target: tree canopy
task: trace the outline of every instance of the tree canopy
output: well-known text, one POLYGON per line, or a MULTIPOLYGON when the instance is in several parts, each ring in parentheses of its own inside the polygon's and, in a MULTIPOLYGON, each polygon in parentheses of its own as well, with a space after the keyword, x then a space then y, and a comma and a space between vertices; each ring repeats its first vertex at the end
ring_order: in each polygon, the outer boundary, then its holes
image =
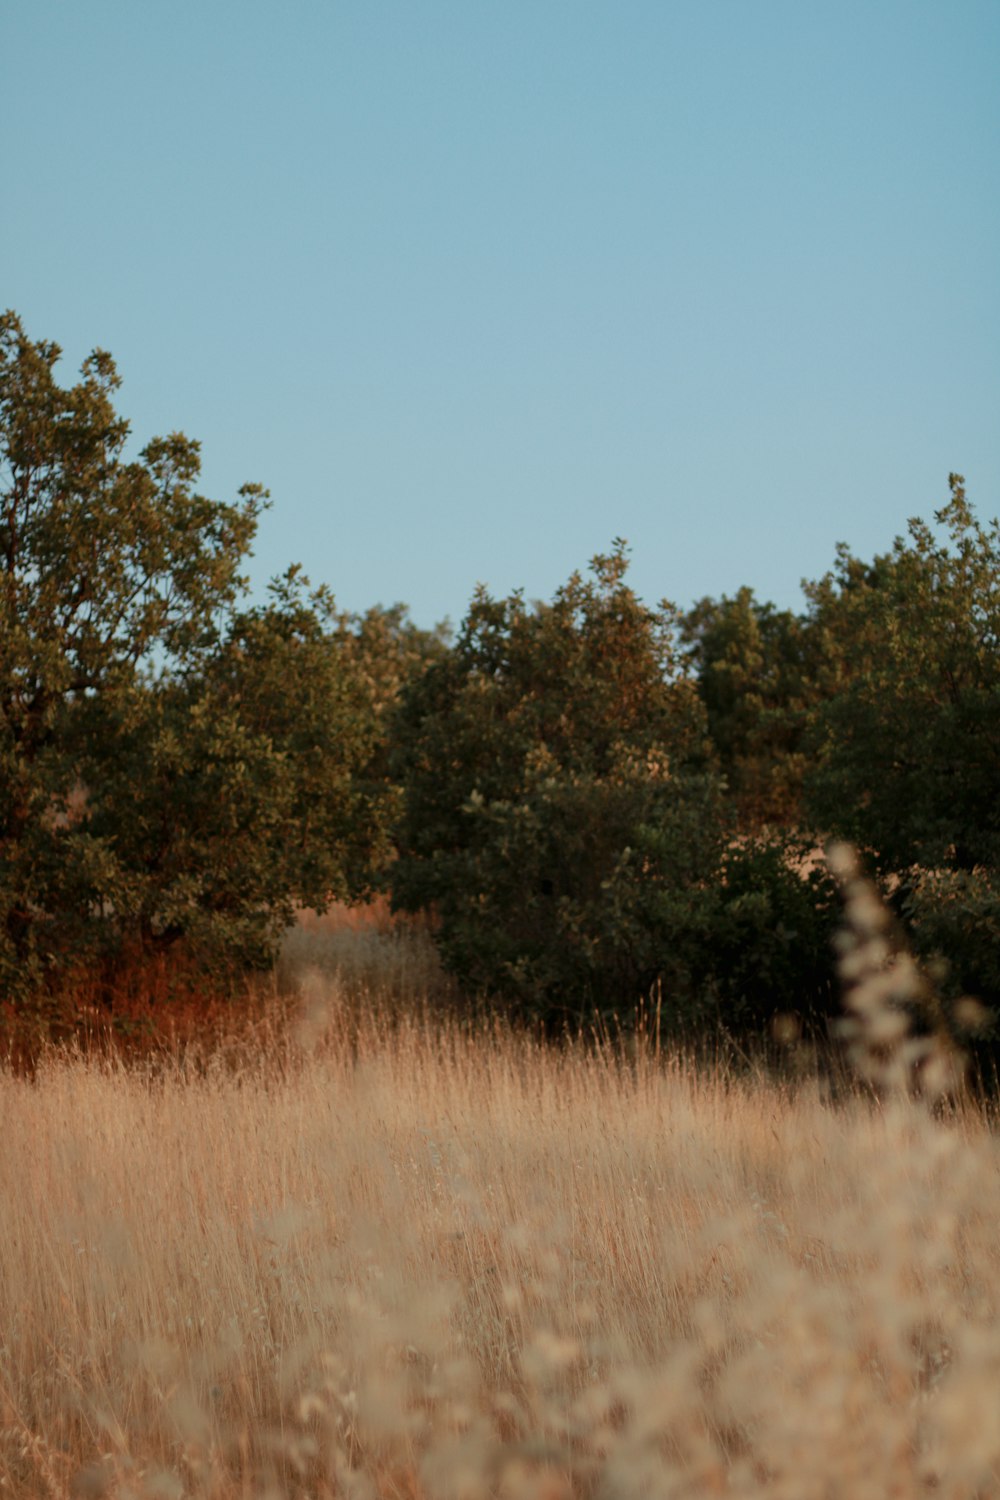
POLYGON ((660 981, 674 1013, 759 1022, 775 1009, 824 1003, 833 890, 814 864, 816 846, 835 835, 864 849, 923 955, 948 960, 951 988, 1000 994, 1000 523, 978 521, 958 475, 932 525, 915 519, 889 552, 866 563, 841 545, 832 571, 807 587, 801 614, 760 603, 749 588, 688 610, 646 606, 629 587, 627 547, 620 540, 543 604, 477 590, 458 633, 418 630, 400 605, 350 617, 293 565, 252 603, 242 574, 268 494, 257 484, 222 502, 199 493, 200 446, 179 432, 152 439, 133 457, 128 423, 114 407, 120 381, 111 355, 95 350, 71 386, 57 381, 58 345, 29 339, 15 313, 0 317, 0 985, 8 997, 43 992, 82 961, 112 970, 136 954, 180 949, 203 965, 231 967, 267 961, 297 906, 355 899, 388 881, 397 910, 431 912, 444 961, 469 989, 550 1021, 626 1009, 660 981))
POLYGON ((208 962, 226 956, 242 961, 267 955, 297 901, 317 905, 366 890, 385 847, 387 789, 374 761, 386 687, 359 669, 359 630, 337 612, 325 590, 311 592, 295 568, 275 582, 266 605, 246 607, 242 570, 267 493, 249 484, 231 504, 198 493, 199 446, 178 432, 149 442, 134 459, 127 456, 129 428, 112 403, 120 382, 111 356, 98 350, 84 362, 79 383, 65 388, 56 381, 57 344, 30 341, 14 313, 0 319, 0 975, 7 993, 25 993, 90 953, 112 963, 129 949, 186 942, 208 962))
POLYGON ((920 520, 911 521, 907 536, 897 538, 892 550, 866 565, 841 546, 834 570, 808 589, 811 628, 816 634, 823 676, 809 744, 815 768, 807 783, 809 810, 818 823, 860 844, 883 869, 900 871, 912 865, 966 870, 1000 863, 1000 526, 980 524, 967 500, 962 477, 950 476, 951 501, 934 515, 939 531, 920 520))
POLYGON ((968 989, 1000 1001, 1000 525, 978 521, 960 475, 950 475, 950 499, 928 523, 915 518, 888 552, 865 562, 841 544, 831 571, 805 587, 807 607, 801 615, 775 611, 744 589, 733 599, 703 600, 685 619, 685 635, 723 770, 730 780, 733 823, 745 833, 764 823, 793 828, 818 845, 834 835, 862 848, 925 958, 945 961, 952 992, 968 989))
POLYGON ((705 705, 708 727, 730 795, 735 822, 744 831, 773 827, 797 827, 801 822, 801 792, 806 760, 802 741, 817 691, 816 643, 807 621, 790 611, 759 603, 751 589, 744 587, 733 597, 703 598, 682 618, 682 638, 705 705))
POLYGON ((452 651, 413 682, 403 701, 395 732, 396 764, 406 799, 392 881, 395 905, 410 910, 432 906, 440 920, 440 942, 447 964, 470 985, 534 1014, 581 1015, 635 1001, 643 988, 665 973, 683 974, 699 924, 705 878, 718 857, 718 788, 707 747, 704 716, 693 684, 680 669, 673 610, 646 608, 627 585, 624 543, 594 560, 588 580, 575 573, 548 604, 529 606, 519 592, 499 602, 478 589, 452 651))

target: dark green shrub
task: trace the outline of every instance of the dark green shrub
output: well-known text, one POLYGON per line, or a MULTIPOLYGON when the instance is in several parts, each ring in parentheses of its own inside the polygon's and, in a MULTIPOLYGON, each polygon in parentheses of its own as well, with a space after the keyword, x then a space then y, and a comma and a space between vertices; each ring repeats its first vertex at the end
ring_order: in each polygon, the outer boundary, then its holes
POLYGON ((910 871, 898 893, 896 904, 919 956, 931 969, 943 996, 953 1001, 972 994, 994 1008, 1000 1006, 1000 890, 994 873, 982 867, 969 871, 962 870, 910 871))
POLYGON ((707 757, 703 708, 677 657, 673 610, 648 610, 627 586, 625 546, 618 544, 612 556, 595 558, 590 580, 575 574, 549 605, 528 607, 519 593, 502 602, 478 591, 453 649, 409 689, 396 725, 396 768, 404 786, 405 810, 391 885, 397 909, 435 909, 445 964, 470 988, 502 998, 516 1010, 553 1021, 632 1007, 654 980, 663 976, 677 1005, 692 1003, 691 973, 707 931, 713 875, 721 849, 720 786, 707 757))
POLYGON ((839 917, 839 901, 835 884, 816 848, 792 838, 744 839, 725 850, 714 888, 710 928, 704 954, 703 985, 715 996, 718 1018, 729 1030, 748 1036, 764 1035, 775 1016, 789 1014, 801 1017, 809 1026, 822 1028, 836 1006, 832 939, 839 917))

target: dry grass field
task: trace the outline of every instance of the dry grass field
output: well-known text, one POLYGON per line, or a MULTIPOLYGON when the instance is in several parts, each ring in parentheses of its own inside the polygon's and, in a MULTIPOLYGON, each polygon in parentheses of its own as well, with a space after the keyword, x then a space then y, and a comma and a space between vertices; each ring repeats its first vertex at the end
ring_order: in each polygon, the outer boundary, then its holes
POLYGON ((960 1500, 1000 1495, 1000 1153, 989 1125, 969 1110, 936 1120, 915 1104, 826 1103, 817 1084, 707 1070, 643 1045, 624 1057, 594 1046, 544 1049, 523 1036, 436 1020, 383 1020, 437 981, 426 940, 367 926, 302 926, 285 953, 285 973, 302 977, 301 1017, 293 1027, 265 1020, 227 1048, 128 1065, 98 1056, 51 1054, 30 1080, 0 1071, 0 1495, 86 1500, 263 1497, 678 1497, 722 1496, 823 1500, 924 1496, 960 1500))

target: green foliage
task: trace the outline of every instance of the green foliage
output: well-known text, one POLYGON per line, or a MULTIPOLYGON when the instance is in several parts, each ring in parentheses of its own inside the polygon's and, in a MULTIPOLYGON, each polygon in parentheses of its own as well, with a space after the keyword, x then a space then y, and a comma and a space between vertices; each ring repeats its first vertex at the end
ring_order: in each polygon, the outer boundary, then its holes
POLYGON ((998 1011, 1000 1007, 1000 878, 996 869, 979 868, 975 870, 913 870, 900 890, 896 901, 917 953, 927 962, 945 999, 953 1002, 971 993, 998 1011))
POLYGON ((29 341, 14 313, 0 318, 0 982, 6 995, 25 997, 88 956, 112 964, 127 952, 184 941, 208 961, 265 956, 296 901, 315 903, 363 890, 385 849, 387 793, 375 777, 365 781, 378 739, 378 695, 352 663, 342 641, 344 625, 324 591, 308 596, 294 570, 275 585, 265 607, 239 610, 242 566, 266 495, 250 485, 232 505, 198 495, 199 446, 179 433, 150 442, 135 460, 125 458, 128 428, 111 403, 119 382, 111 356, 98 351, 85 362, 79 384, 65 390, 55 380, 58 346, 29 341))
POLYGON ((100 738, 93 738, 83 774, 88 789, 89 831, 113 845, 121 876, 104 929, 124 940, 130 932, 153 946, 184 937, 215 962, 265 962, 298 903, 322 908, 331 899, 349 899, 367 891, 374 866, 388 856, 386 791, 364 776, 379 737, 369 689, 346 662, 338 642, 339 620, 323 590, 308 596, 295 569, 273 585, 267 605, 234 613, 197 672, 164 679, 154 691, 141 688, 100 738), (113 758, 102 752, 107 740, 116 745, 113 758))
POLYGON ((465 982, 534 1015, 578 1017, 632 1003, 661 974, 680 992, 704 932, 707 881, 719 851, 718 785, 706 755, 704 716, 695 689, 679 669, 673 611, 647 609, 627 586, 624 543, 609 556, 594 559, 590 580, 574 575, 549 604, 528 607, 519 592, 500 602, 478 590, 452 651, 430 666, 405 695, 395 734, 397 769, 406 792, 398 861, 392 871, 393 903, 407 911, 433 907, 440 922, 440 945, 447 964, 465 982))
POLYGON ((112 395, 120 383, 111 357, 99 350, 84 363, 80 384, 63 390, 52 373, 61 351, 53 343, 30 343, 14 313, 0 318, 0 971, 7 991, 27 989, 42 979, 57 950, 76 941, 121 887, 114 845, 91 829, 80 800, 82 767, 109 711, 121 713, 163 654, 182 662, 197 651, 207 619, 232 602, 240 586, 239 565, 252 537, 263 493, 249 486, 236 506, 207 501, 196 493, 198 446, 178 434, 152 441, 132 463, 123 458, 129 427, 113 410, 112 395))
POLYGON ((743 587, 733 598, 703 599, 683 617, 682 634, 706 710, 709 729, 728 786, 737 825, 744 831, 756 831, 768 826, 793 827, 800 821, 801 785, 806 762, 802 744, 809 711, 816 697, 817 666, 814 639, 805 619, 756 600, 751 589, 743 587))
POLYGON ((718 1018, 731 1030, 751 1037, 766 1034, 767 1023, 776 1015, 793 1013, 812 1019, 828 1017, 835 1003, 831 945, 840 910, 835 883, 818 851, 800 838, 771 836, 741 839, 725 849, 715 886, 709 940, 704 951, 701 984, 715 999, 718 1018))
POLYGON ((841 546, 835 569, 809 588, 811 625, 823 664, 822 691, 809 736, 815 766, 805 783, 807 805, 813 819, 826 830, 860 844, 883 881, 919 955, 938 971, 947 997, 970 991, 995 1003, 999 1000, 1000 924, 997 890, 1000 856, 1000 525, 981 525, 967 501, 962 477, 952 474, 950 502, 934 516, 938 530, 916 519, 889 552, 866 565, 841 546))
POLYGON ((1000 529, 978 523, 966 499, 962 478, 952 475, 952 500, 936 515, 944 540, 922 521, 911 521, 908 538, 897 538, 891 553, 864 565, 841 547, 836 569, 810 588, 812 624, 824 664, 825 682, 810 738, 817 771, 807 779, 807 803, 816 822, 866 848, 882 872, 900 872, 913 866, 968 871, 1000 867, 1000 529))
POLYGON ((833 886, 807 858, 811 827, 852 840, 867 851, 922 955, 946 970, 945 993, 1000 997, 1000 525, 978 523, 957 475, 935 529, 919 521, 869 565, 841 546, 834 570, 807 589, 807 613, 780 612, 743 589, 733 598, 704 599, 685 616, 643 605, 628 586, 624 543, 571 578, 548 605, 476 594, 457 638, 416 629, 401 606, 348 617, 292 567, 260 606, 247 607, 241 571, 267 494, 249 485, 231 505, 198 494, 199 445, 175 432, 127 458, 128 426, 112 402, 120 381, 110 356, 97 350, 69 389, 56 382, 57 345, 30 342, 13 312, 0 319, 0 988, 22 1002, 83 960, 112 968, 127 956, 181 945, 199 963, 226 966, 266 960, 297 905, 363 896, 389 871, 397 908, 434 910, 444 960, 468 986, 549 1021, 629 1009, 659 979, 673 1015, 695 1020, 712 1010, 740 1031, 780 1011, 825 1007, 833 886))
POLYGON ((364 781, 370 801, 369 822, 377 807, 378 835, 383 854, 373 860, 368 875, 385 887, 387 862, 393 851, 388 849, 386 830, 397 822, 401 811, 402 789, 391 767, 394 717, 404 690, 432 663, 441 660, 447 652, 450 629, 446 622, 429 631, 418 627, 410 620, 405 606, 397 604, 389 608, 375 606, 358 615, 339 615, 335 642, 344 667, 359 683, 371 711, 375 733, 369 758, 354 779, 364 781))
POLYGON ((395 711, 401 694, 407 685, 433 661, 440 660, 447 650, 450 632, 447 621, 430 630, 418 627, 409 619, 406 605, 396 604, 388 608, 375 606, 358 615, 341 614, 337 618, 337 641, 345 663, 361 682, 380 722, 388 722, 395 711))
MULTIPOLYGON (((799 833, 808 844, 835 835, 861 847, 905 924, 917 953, 949 977, 945 991, 955 997, 966 990, 997 999, 997 877, 1000 861, 1000 535, 997 522, 982 526, 968 504, 961 476, 951 475, 951 501, 935 515, 936 529, 916 519, 888 553, 865 563, 841 545, 833 571, 807 588, 808 610, 800 617, 759 604, 746 588, 731 599, 701 601, 684 619, 684 634, 730 793, 729 808, 736 827, 749 835, 769 826, 799 833)), ((766 912, 779 866, 755 870, 744 910, 760 916, 758 936, 740 932, 720 910, 713 943, 727 1005, 740 1008, 744 969, 779 958, 773 939, 779 928, 812 934, 795 960, 805 994, 824 982, 808 959, 811 944, 825 948, 826 899, 819 894, 814 921, 786 919, 766 912)), ((779 963, 769 982, 777 996, 789 978, 779 963)), ((796 902, 801 893, 788 886, 785 895, 796 902)))

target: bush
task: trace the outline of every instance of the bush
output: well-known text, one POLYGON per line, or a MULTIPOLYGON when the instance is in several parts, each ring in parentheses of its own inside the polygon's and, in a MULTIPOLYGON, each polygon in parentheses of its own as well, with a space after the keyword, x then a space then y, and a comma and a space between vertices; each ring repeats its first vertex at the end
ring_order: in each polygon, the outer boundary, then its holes
POLYGON ((832 941, 840 913, 835 882, 815 848, 796 838, 763 837, 741 840, 725 850, 717 877, 702 979, 705 989, 714 996, 718 1017, 726 1028, 742 1035, 760 1036, 777 1015, 794 1014, 811 1026, 823 1025, 836 1005, 832 941))
POLYGON ((816 824, 865 848, 880 872, 899 876, 912 867, 971 871, 978 867, 1000 869, 1000 761, 997 754, 997 728, 1000 705, 1000 523, 979 524, 967 500, 961 476, 951 475, 951 502, 935 515, 946 536, 941 541, 924 522, 911 521, 908 538, 897 538, 892 552, 865 565, 841 548, 837 569, 811 588, 812 628, 819 636, 826 680, 812 728, 810 748, 815 769, 806 779, 806 806, 816 824))
POLYGON ((1000 1004, 1000 890, 994 873, 982 867, 969 871, 913 869, 898 892, 896 904, 911 935, 915 950, 932 970, 943 995, 953 1001, 971 993, 996 1009, 1000 1004))
POLYGON ((469 987, 504 999, 512 1009, 553 1022, 631 1007, 657 978, 664 978, 677 1004, 691 1003, 691 976, 708 929, 712 875, 721 850, 720 785, 706 747, 704 713, 693 685, 682 671, 675 645, 676 615, 666 606, 651 611, 627 588, 625 544, 617 543, 612 555, 594 558, 588 581, 575 574, 549 604, 529 608, 519 593, 501 602, 477 592, 452 652, 431 666, 406 694, 394 734, 405 805, 392 881, 394 906, 411 911, 434 907, 444 963, 469 987))

